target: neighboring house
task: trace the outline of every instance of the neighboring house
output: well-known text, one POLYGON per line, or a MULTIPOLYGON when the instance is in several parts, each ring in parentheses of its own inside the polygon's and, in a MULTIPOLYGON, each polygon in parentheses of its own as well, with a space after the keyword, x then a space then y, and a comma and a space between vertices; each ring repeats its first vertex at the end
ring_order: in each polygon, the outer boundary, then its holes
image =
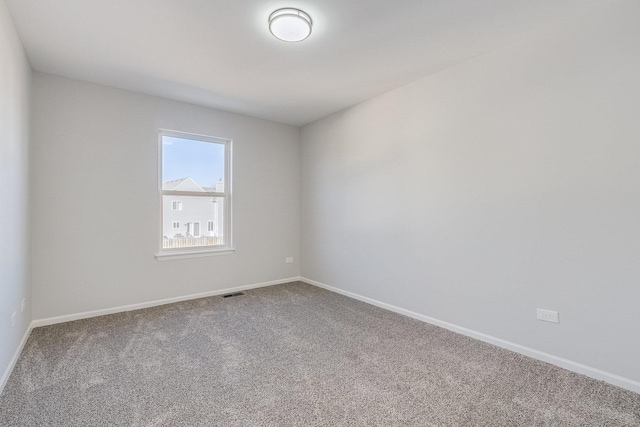
MULTIPOLYGON (((224 212, 223 199, 210 197, 188 196, 178 196, 164 195, 163 200, 163 237, 168 238, 191 237, 224 237, 224 212)), ((224 183, 221 181, 215 184, 215 187, 201 187, 190 177, 180 179, 163 183, 163 190, 168 191, 207 192, 224 192, 224 183)))

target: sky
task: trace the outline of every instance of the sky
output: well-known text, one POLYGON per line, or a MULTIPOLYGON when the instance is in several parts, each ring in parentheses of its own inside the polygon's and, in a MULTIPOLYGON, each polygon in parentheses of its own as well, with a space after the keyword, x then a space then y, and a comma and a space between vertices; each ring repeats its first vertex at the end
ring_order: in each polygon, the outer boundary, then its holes
POLYGON ((191 178, 202 187, 210 187, 220 180, 224 178, 224 144, 197 141, 184 139, 176 137, 164 136, 162 138, 162 182, 165 182, 187 177, 191 178))

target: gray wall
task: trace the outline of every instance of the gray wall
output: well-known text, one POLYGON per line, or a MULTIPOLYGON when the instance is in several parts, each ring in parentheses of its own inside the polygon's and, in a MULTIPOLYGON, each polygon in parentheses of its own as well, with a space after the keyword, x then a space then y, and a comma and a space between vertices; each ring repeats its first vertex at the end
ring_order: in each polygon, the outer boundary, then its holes
POLYGON ((30 289, 28 269, 28 188, 29 184, 28 171, 28 128, 31 70, 4 1, 0 1, 0 221, 3 230, 2 237, 3 243, 0 247, 0 391, 3 386, 9 364, 21 341, 31 321, 30 289), (16 312, 16 325, 12 328, 11 315, 16 312), (25 311, 21 313, 21 303, 24 298, 27 302, 25 311))
POLYGON ((560 28, 546 29, 525 41, 445 70, 302 128, 302 275, 306 278, 635 380, 640 382, 640 308, 640 56, 637 51, 640 44, 640 1, 604 2, 597 11, 560 28), (536 307, 560 311, 560 325, 535 320, 536 307))
POLYGON ((34 319, 40 319, 294 277, 299 276, 299 128, 35 72, 33 90, 33 125, 32 262, 34 319), (229 138, 233 140, 233 234, 236 251, 234 254, 157 262, 160 227, 160 200, 158 194, 158 128, 229 138), (285 264, 285 257, 295 257, 295 264, 285 264))

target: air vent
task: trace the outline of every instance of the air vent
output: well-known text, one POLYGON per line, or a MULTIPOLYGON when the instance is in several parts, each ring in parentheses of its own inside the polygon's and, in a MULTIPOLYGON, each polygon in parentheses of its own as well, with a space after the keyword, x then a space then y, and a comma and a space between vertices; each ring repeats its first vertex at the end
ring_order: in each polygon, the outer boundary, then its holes
POLYGON ((222 298, 227 298, 241 296, 245 294, 241 292, 236 292, 234 293, 233 293, 222 295, 222 298))

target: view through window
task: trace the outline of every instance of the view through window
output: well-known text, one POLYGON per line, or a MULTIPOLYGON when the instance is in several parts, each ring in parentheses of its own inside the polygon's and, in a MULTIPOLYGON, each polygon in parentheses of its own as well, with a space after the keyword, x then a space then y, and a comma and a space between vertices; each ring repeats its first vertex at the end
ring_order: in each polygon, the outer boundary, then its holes
POLYGON ((161 182, 162 204, 162 250, 173 250, 217 248, 230 247, 230 161, 230 141, 225 139, 170 131, 161 131, 161 182))

